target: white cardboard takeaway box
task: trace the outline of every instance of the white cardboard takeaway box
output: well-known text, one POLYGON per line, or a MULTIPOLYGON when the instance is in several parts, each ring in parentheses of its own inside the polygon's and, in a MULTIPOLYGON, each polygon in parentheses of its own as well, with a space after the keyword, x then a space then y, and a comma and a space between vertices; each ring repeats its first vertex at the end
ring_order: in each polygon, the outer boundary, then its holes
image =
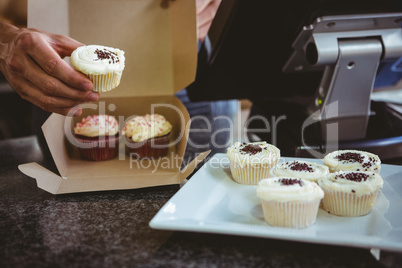
POLYGON ((68 135, 76 121, 81 119, 52 114, 42 127, 48 145, 60 175, 54 173, 36 163, 29 163, 18 166, 20 170, 25 174, 36 179, 39 187, 53 194, 106 190, 129 189, 179 183, 189 175, 197 163, 205 157, 207 153, 201 154, 184 168, 180 170, 187 142, 190 122, 187 110, 174 94, 192 82, 195 76, 197 51, 195 1, 181 0, 172 1, 160 0, 29 0, 28 5, 28 27, 69 36, 86 44, 97 44, 119 48, 125 51, 126 65, 120 85, 110 92, 102 93, 99 102, 83 105, 83 116, 105 112, 118 118, 121 126, 129 116, 151 113, 161 113, 173 124, 173 139, 175 143, 171 146, 167 157, 153 160, 133 160, 121 150, 118 157, 112 160, 95 162, 80 159, 76 148, 69 142, 68 135))

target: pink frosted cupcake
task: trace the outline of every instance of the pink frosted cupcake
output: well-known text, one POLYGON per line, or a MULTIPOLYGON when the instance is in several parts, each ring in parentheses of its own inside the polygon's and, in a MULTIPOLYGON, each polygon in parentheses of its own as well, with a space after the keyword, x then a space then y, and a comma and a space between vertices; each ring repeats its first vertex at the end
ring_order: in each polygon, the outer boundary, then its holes
POLYGON ((117 120, 113 116, 105 115, 92 115, 84 118, 74 126, 74 131, 75 137, 79 144, 77 147, 80 154, 83 159, 93 161, 100 161, 109 160, 115 157, 118 153, 119 127, 117 120))
POLYGON ((324 195, 323 190, 314 182, 298 178, 284 177, 275 177, 262 180, 258 183, 257 190, 257 195, 260 199, 263 210, 265 221, 272 226, 294 228, 305 228, 315 224, 320 203, 324 195))
POLYGON ((123 135, 125 135, 127 141, 126 146, 127 152, 134 158, 158 158, 167 155, 169 148, 169 144, 171 136, 172 126, 169 121, 167 121, 165 117, 159 114, 147 114, 144 116, 136 116, 127 122, 123 130, 123 135))

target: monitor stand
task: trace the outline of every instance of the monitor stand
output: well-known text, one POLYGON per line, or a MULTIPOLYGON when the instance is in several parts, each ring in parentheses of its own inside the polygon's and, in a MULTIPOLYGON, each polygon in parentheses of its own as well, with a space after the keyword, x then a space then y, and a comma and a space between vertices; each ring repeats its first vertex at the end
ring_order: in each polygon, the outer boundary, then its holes
POLYGON ((347 15, 320 17, 311 25, 304 27, 293 44, 294 51, 282 70, 286 72, 303 72, 324 70, 322 80, 313 100, 308 107, 309 119, 306 123, 320 121, 322 138, 329 143, 364 139, 367 135, 368 120, 371 114, 371 94, 380 61, 395 60, 402 56, 402 33, 401 29, 402 13, 387 13, 381 14, 347 15))

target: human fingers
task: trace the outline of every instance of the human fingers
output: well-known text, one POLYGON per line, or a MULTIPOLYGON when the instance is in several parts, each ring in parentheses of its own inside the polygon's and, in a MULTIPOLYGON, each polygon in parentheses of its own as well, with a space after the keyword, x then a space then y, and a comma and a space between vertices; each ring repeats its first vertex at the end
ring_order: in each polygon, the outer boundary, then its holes
POLYGON ((197 21, 198 39, 203 40, 207 34, 212 22, 219 7, 221 0, 197 0, 197 21))
POLYGON ((44 110, 50 112, 52 112, 64 115, 71 114, 75 116, 81 115, 82 109, 77 106, 79 102, 66 98, 59 97, 55 96, 51 96, 43 94, 43 92, 33 85, 28 81, 24 79, 10 79, 11 83, 10 84, 19 95, 24 99, 30 102, 44 110))
POLYGON ((45 72, 37 65, 31 59, 27 59, 25 64, 27 67, 24 72, 24 77, 34 85, 44 94, 49 96, 60 97, 74 100, 74 101, 82 103, 90 101, 95 101, 99 99, 98 93, 92 91, 88 91, 72 88, 67 85, 58 79, 50 75, 45 72))
POLYGON ((204 25, 199 27, 198 26, 198 30, 197 34, 198 38, 200 41, 204 41, 205 38, 208 33, 209 29, 209 25, 204 25))
POLYGON ((44 36, 53 49, 58 53, 61 58, 63 58, 67 56, 70 56, 73 51, 77 48, 81 46, 86 45, 74 39, 64 35, 50 33, 42 30, 39 30, 34 28, 30 28, 27 30, 39 33, 44 35, 44 36))
POLYGON ((49 38, 49 43, 53 49, 57 52, 60 57, 63 58, 67 56, 71 56, 72 52, 79 47, 84 45, 84 44, 74 39, 64 35, 52 34, 48 34, 49 38))
POLYGON ((67 85, 73 88, 84 90, 92 90, 92 83, 86 76, 74 70, 69 64, 62 60, 61 56, 57 53, 60 52, 64 56, 60 51, 60 48, 58 52, 51 46, 51 42, 55 40, 50 36, 46 36, 45 34, 36 32, 26 32, 20 38, 20 47, 27 52, 30 57, 49 75, 54 77, 62 81, 67 85))
POLYGON ((210 1, 203 1, 203 3, 198 10, 198 7, 197 10, 197 24, 198 26, 202 26, 208 24, 210 24, 215 16, 217 10, 219 6, 221 1, 220 0, 216 0, 210 1))
POLYGON ((196 8, 197 14, 202 12, 213 0, 196 0, 196 8))
MULTIPOLYGON (((90 91, 86 91, 70 87, 63 82, 45 72, 32 58, 27 55, 23 46, 24 42, 17 42, 17 47, 9 57, 8 61, 9 71, 8 81, 13 80, 17 82, 16 80, 26 80, 35 85, 38 90, 42 91, 43 94, 51 96, 68 98, 80 103, 91 101, 95 101, 100 97, 97 93, 90 91)), ((83 75, 72 70, 79 75, 83 75)), ((56 56, 63 62, 60 57, 56 56)), ((22 83, 23 85, 27 83, 22 83)))
POLYGON ((160 6, 163 8, 168 8, 169 7, 169 3, 172 2, 176 1, 174 0, 161 0, 160 6))

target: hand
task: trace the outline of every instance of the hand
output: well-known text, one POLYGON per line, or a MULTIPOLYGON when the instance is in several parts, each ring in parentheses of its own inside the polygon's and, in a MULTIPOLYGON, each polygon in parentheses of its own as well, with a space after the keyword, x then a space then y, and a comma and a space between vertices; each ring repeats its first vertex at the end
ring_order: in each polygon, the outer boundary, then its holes
POLYGON ((99 95, 92 91, 92 82, 84 75, 76 71, 62 59, 66 56, 70 56, 75 49, 84 44, 65 36, 52 34, 33 29, 18 28, 5 22, 0 22, 0 69, 8 81, 11 86, 22 98, 27 100, 46 111, 58 113, 64 115, 68 114, 70 111, 77 116, 82 113, 81 109, 75 106, 81 103, 98 100, 99 95))
POLYGON ((217 10, 221 2, 221 0, 197 0, 196 3, 197 17, 198 39, 202 41, 204 40, 207 34, 217 10))

